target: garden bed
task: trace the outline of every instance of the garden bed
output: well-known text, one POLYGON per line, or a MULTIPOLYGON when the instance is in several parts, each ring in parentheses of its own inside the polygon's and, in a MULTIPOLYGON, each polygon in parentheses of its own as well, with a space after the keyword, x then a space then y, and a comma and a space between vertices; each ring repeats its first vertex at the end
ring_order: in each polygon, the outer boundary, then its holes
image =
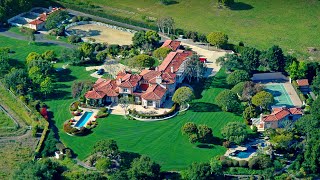
POLYGON ((150 115, 144 114, 137 112, 134 108, 133 110, 129 110, 129 116, 134 119, 136 120, 145 121, 157 121, 166 120, 174 117, 179 113, 180 107, 178 104, 174 104, 170 110, 170 111, 167 112, 162 114, 150 115))

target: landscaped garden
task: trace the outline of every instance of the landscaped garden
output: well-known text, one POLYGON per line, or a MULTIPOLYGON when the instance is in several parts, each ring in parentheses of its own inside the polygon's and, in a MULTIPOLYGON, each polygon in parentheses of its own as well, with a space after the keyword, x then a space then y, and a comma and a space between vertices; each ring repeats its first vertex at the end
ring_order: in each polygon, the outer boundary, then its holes
POLYGON ((71 97, 71 85, 73 80, 77 80, 91 79, 88 72, 84 71, 84 67, 76 67, 72 66, 66 71, 71 74, 61 74, 67 82, 57 82, 60 87, 57 91, 61 91, 64 96, 63 98, 47 101, 46 103, 54 114, 55 125, 59 128, 59 132, 60 138, 66 146, 71 148, 78 156, 82 160, 91 154, 94 144, 101 139, 110 138, 116 140, 121 150, 150 156, 153 160, 161 164, 163 170, 180 170, 185 168, 193 162, 198 161, 207 162, 211 157, 224 154, 226 149, 221 144, 220 140, 221 136, 220 131, 225 124, 232 121, 241 121, 242 118, 231 113, 221 111, 214 103, 215 96, 226 87, 225 82, 226 75, 223 69, 214 78, 208 79, 205 88, 201 94, 202 88, 196 90, 196 98, 191 104, 190 110, 166 121, 158 122, 142 122, 126 119, 122 116, 112 115, 102 119, 98 119, 99 125, 93 129, 93 133, 83 137, 69 136, 63 130, 63 125, 64 121, 71 117, 69 107, 73 100, 71 97), (181 134, 181 128, 185 123, 189 121, 207 125, 213 129, 213 134, 216 138, 219 145, 213 144, 191 144, 188 139, 181 134))

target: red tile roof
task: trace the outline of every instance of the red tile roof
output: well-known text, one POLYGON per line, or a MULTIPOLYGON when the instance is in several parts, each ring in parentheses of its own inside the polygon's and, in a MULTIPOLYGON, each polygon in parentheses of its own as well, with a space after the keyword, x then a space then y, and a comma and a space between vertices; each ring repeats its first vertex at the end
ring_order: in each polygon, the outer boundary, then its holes
POLYGON ((149 86, 149 87, 146 92, 147 93, 142 94, 141 97, 146 100, 161 100, 162 98, 165 94, 167 90, 163 87, 160 85, 152 85, 154 86, 149 86))
POLYGON ((85 94, 85 97, 89 99, 101 99, 105 97, 105 96, 114 97, 118 96, 118 89, 116 85, 116 81, 114 80, 108 80, 101 78, 97 80, 93 86, 93 89, 85 94))
POLYGON ((90 90, 92 91, 88 91, 85 95, 86 98, 91 99, 101 99, 106 95, 102 92, 100 91, 90 90))
POLYGON ((179 68, 183 62, 184 61, 190 56, 192 55, 192 52, 190 51, 180 51, 176 52, 170 52, 159 67, 159 71, 162 71, 171 72, 171 68, 173 68, 173 73, 177 72, 179 69, 179 68))
POLYGON ((176 51, 179 47, 181 43, 181 41, 170 40, 166 40, 161 47, 167 47, 173 50, 174 51, 176 51))
POLYGON ((309 86, 309 84, 308 79, 300 79, 296 80, 296 81, 299 87, 300 86, 309 86))
POLYGON ((39 25, 43 23, 44 23, 44 21, 36 19, 37 20, 34 20, 28 23, 34 25, 39 25))
POLYGON ((44 14, 40 14, 39 19, 39 20, 44 21, 46 21, 47 17, 47 13, 42 13, 44 14))
POLYGON ((287 116, 290 115, 302 115, 303 113, 301 109, 302 108, 288 108, 290 109, 283 107, 281 108, 273 108, 273 112, 269 115, 264 115, 262 118, 263 121, 277 121, 281 120, 287 116))
POLYGON ((131 74, 126 74, 126 75, 121 78, 121 80, 119 77, 118 81, 122 80, 121 81, 121 82, 118 86, 120 87, 129 88, 137 86, 142 77, 140 75, 136 74, 135 75, 131 74))

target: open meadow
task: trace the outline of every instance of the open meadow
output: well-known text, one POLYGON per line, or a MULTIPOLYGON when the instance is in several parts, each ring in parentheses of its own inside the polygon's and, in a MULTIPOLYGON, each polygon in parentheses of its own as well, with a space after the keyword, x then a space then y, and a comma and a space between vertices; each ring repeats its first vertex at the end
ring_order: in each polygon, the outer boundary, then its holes
POLYGON ((243 41, 245 45, 265 49, 270 47, 275 44, 281 46, 287 52, 291 51, 301 54, 307 54, 307 47, 316 47, 320 48, 320 38, 317 37, 320 30, 319 16, 320 18, 320 1, 316 0, 293 0, 289 2, 282 0, 247 0, 235 1, 235 4, 228 8, 219 9, 217 6, 217 1, 181 0, 175 0, 172 4, 166 6, 159 3, 159 0, 111 0, 89 1, 98 7, 94 8, 85 6, 88 1, 84 0, 65 0, 64 2, 70 1, 74 5, 80 2, 81 4, 76 6, 113 15, 136 20, 155 24, 154 20, 159 17, 164 17, 169 16, 174 18, 177 28, 181 28, 187 30, 198 31, 202 33, 208 33, 214 31, 220 31, 228 34, 231 42, 238 44, 239 41, 243 41))

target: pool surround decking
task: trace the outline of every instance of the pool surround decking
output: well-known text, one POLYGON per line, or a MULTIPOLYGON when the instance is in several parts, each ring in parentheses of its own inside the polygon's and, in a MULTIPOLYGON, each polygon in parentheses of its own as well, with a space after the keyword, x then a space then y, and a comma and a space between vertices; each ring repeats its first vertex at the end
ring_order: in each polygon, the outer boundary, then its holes
POLYGON ((74 116, 72 119, 76 121, 73 123, 73 127, 78 128, 78 129, 82 127, 77 127, 75 126, 81 118, 85 112, 92 112, 92 114, 88 120, 83 127, 85 127, 88 123, 89 122, 95 122, 97 118, 95 118, 99 111, 98 109, 84 108, 79 108, 83 110, 83 111, 80 116, 74 116))

